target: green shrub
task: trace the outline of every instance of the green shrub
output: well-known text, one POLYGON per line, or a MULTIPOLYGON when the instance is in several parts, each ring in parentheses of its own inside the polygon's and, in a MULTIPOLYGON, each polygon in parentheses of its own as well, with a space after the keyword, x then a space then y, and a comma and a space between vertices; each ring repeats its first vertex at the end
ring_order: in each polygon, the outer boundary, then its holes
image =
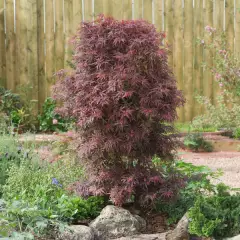
POLYGON ((11 91, 4 88, 0 86, 0 112, 2 112, 10 116, 12 111, 19 109, 22 107, 22 103, 19 95, 11 92, 11 91))
MULTIPOLYGON (((40 165, 23 161, 20 165, 12 165, 8 173, 9 176, 3 188, 3 197, 6 202, 6 208, 2 213, 0 217, 8 222, 7 227, 14 227, 15 234, 22 233, 26 234, 33 233, 42 236, 48 234, 56 228, 62 227, 62 225, 84 219, 93 219, 99 214, 104 205, 104 199, 100 197, 90 197, 87 199, 83 199, 70 193, 67 189, 68 185, 83 176, 83 171, 81 167, 70 161, 61 161, 50 164, 48 163, 40 165)), ((6 225, 4 226, 0 226, 0 234, 6 233, 6 225)))
POLYGON ((221 30, 217 31, 209 26, 205 29, 208 33, 204 34, 207 36, 206 39, 199 39, 199 43, 206 53, 208 52, 211 53, 212 59, 208 62, 203 63, 205 69, 212 73, 216 82, 215 87, 219 86, 219 90, 218 94, 215 99, 214 103, 209 97, 203 96, 198 95, 196 98, 199 103, 204 106, 205 110, 203 116, 197 116, 193 121, 193 126, 197 128, 201 127, 206 123, 214 126, 217 128, 224 128, 231 129, 240 126, 240 79, 239 74, 240 60, 236 56, 229 46, 227 37, 226 33, 221 30), (212 36, 210 38, 206 35, 210 34, 212 36))
POLYGON ((0 224, 0 235, 7 236, 11 235, 26 237, 22 239, 35 239, 32 237, 36 236, 41 237, 48 236, 52 234, 56 235, 56 232, 63 231, 60 229, 66 228, 68 223, 71 222, 84 219, 92 219, 99 215, 100 212, 104 205, 103 198, 99 197, 91 197, 85 200, 75 196, 62 195, 60 198, 48 205, 44 208, 42 208, 36 204, 34 205, 30 204, 26 201, 20 200, 16 201, 8 201, 6 207, 2 213, 0 213, 0 217, 5 224, 0 224), (53 204, 56 204, 54 208, 53 204))
MULTIPOLYGON (((155 209, 157 212, 161 212, 167 214, 168 220, 168 224, 173 224, 177 223, 188 210, 192 207, 199 196, 206 195, 215 194, 220 185, 215 185, 211 183, 211 179, 217 179, 222 173, 219 171, 215 172, 204 166, 195 166, 190 163, 186 163, 182 161, 177 161, 174 166, 170 167, 173 169, 170 171, 176 171, 185 176, 186 184, 185 188, 180 191, 178 197, 175 201, 169 202, 164 202, 160 201, 156 204, 155 209)), ((222 187, 228 188, 224 184, 222 187)))
POLYGON ((82 167, 70 161, 67 162, 59 161, 58 162, 41 166, 37 164, 30 164, 27 162, 23 162, 19 165, 13 165, 9 171, 9 176, 3 189, 3 198, 11 202, 14 201, 23 201, 27 203, 31 206, 37 206, 40 210, 48 209, 48 216, 44 216, 51 218, 51 215, 55 215, 58 220, 65 221, 72 221, 95 217, 99 212, 103 203, 101 198, 94 198, 94 197, 84 200, 71 194, 66 190, 70 184, 83 177, 83 172, 82 167))
POLYGON ((23 201, 14 201, 12 202, 7 202, 6 208, 0 214, 1 221, 0 230, 0 237, 12 237, 9 239, 20 239, 24 240, 31 239, 35 239, 35 236, 42 237, 49 236, 54 230, 59 231, 66 225, 62 222, 57 220, 53 214, 50 218, 44 217, 49 215, 48 209, 41 209, 36 206, 32 206, 27 203, 23 201))
POLYGON ((198 151, 200 150, 208 152, 212 152, 213 150, 213 146, 210 141, 205 140, 201 133, 191 133, 186 136, 184 140, 184 145, 188 148, 194 151, 198 151))
POLYGON ((34 203, 37 201, 40 206, 44 208, 49 202, 55 201, 55 199, 59 198, 66 193, 64 189, 68 187, 69 184, 79 179, 83 175, 83 171, 81 167, 71 162, 64 162, 60 161, 51 164, 47 163, 41 165, 40 167, 39 164, 35 164, 23 161, 20 165, 13 165, 10 169, 8 173, 8 178, 4 187, 3 185, 3 195, 5 199, 25 200, 30 203, 34 203), (56 181, 61 185, 57 186, 56 181))
POLYGON ((233 132, 233 137, 237 139, 240 139, 240 128, 236 128, 233 132))
POLYGON ((216 239, 221 239, 234 236, 240 234, 240 195, 230 195, 226 196, 218 195, 209 197, 199 196, 193 207, 189 210, 188 214, 190 219, 189 229, 190 233, 199 236, 209 237, 213 237, 216 239))
POLYGON ((8 90, 2 87, 0 87, 0 113, 4 113, 7 117, 8 115, 9 120, 13 126, 17 128, 21 127, 21 130, 27 131, 28 130, 35 130, 35 128, 37 124, 36 112, 36 108, 37 100, 33 100, 31 97, 32 89, 31 85, 25 84, 24 85, 18 86, 18 94, 13 93, 11 90, 8 90))
POLYGON ((32 153, 30 149, 24 148, 20 142, 19 142, 17 137, 13 135, 7 134, 0 134, 0 196, 2 187, 5 183, 7 178, 8 178, 8 171, 13 164, 17 167, 20 165, 21 161, 25 160, 26 161, 31 159, 31 157, 32 153))
POLYGON ((176 129, 180 132, 186 133, 193 132, 216 132, 217 130, 218 129, 214 126, 209 124, 205 124, 198 128, 191 126, 193 125, 189 122, 190 123, 176 123, 175 125, 176 129))
POLYGON ((47 98, 44 103, 42 109, 42 113, 38 117, 40 128, 41 131, 52 131, 50 132, 60 131, 64 132, 67 131, 73 121, 69 120, 63 118, 58 114, 55 112, 56 106, 56 101, 51 98, 47 98))

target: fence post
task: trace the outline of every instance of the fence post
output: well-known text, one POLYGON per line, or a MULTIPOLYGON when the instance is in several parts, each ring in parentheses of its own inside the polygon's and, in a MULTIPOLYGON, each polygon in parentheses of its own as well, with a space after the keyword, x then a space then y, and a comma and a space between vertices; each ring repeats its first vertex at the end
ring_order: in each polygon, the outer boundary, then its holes
POLYGON ((4 1, 0 1, 0 85, 4 87, 6 87, 6 63, 5 46, 5 36, 4 19, 4 11, 5 13, 4 5, 4 1))

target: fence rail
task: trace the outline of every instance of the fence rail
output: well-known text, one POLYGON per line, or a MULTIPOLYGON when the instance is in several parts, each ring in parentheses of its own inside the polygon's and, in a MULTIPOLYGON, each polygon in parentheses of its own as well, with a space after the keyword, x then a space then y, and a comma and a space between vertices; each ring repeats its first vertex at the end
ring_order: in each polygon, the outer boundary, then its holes
POLYGON ((118 19, 137 19, 142 18, 154 23, 158 31, 167 31, 167 40, 172 49, 172 53, 169 57, 169 62, 173 69, 180 87, 184 92, 187 101, 185 107, 179 110, 180 121, 188 121, 204 110, 194 101, 194 89, 200 90, 214 101, 218 90, 210 72, 202 69, 201 62, 205 60, 211 62, 211 55, 203 50, 196 43, 197 37, 204 37, 204 26, 209 25, 226 30, 229 43, 233 51, 238 55, 240 51, 240 0, 0 0, 0 84, 15 91, 18 85, 29 83, 33 86, 32 98, 37 99, 40 107, 45 98, 50 94, 50 89, 55 80, 53 74, 58 70, 67 66, 67 62, 71 57, 71 48, 69 40, 76 30, 81 21, 93 20, 95 16, 101 13, 112 16, 118 19))

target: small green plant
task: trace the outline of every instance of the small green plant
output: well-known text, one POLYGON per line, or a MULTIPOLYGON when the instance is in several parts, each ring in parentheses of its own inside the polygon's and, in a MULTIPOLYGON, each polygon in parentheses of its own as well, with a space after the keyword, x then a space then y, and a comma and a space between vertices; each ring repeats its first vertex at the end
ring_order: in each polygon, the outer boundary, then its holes
POLYGON ((22 103, 19 95, 11 92, 11 91, 4 88, 0 86, 0 112, 2 112, 9 116, 10 116, 12 111, 19 109, 22 107, 22 103))
POLYGON ((17 136, 12 135, 8 134, 0 134, 0 196, 2 187, 5 183, 9 175, 8 171, 11 167, 12 165, 16 165, 17 167, 20 165, 21 161, 25 160, 26 161, 31 159, 31 151, 28 149, 23 147, 21 143, 18 140, 17 136))
POLYGON ((1 112, 0 113, 0 134, 3 134, 9 132, 10 124, 10 120, 9 118, 5 113, 1 112))
POLYGON ((101 197, 90 197, 86 199, 81 198, 72 194, 67 190, 70 183, 75 181, 83 176, 82 167, 72 162, 64 162, 60 160, 55 163, 42 163, 40 164, 36 161, 27 162, 23 160, 20 165, 14 165, 9 169, 7 182, 3 187, 3 198, 6 203, 6 207, 2 212, 0 218, 4 220, 6 224, 3 226, 0 225, 0 235, 7 234, 14 229, 14 234, 19 234, 21 235, 30 234, 43 237, 50 234, 61 226, 70 223, 76 222, 83 219, 92 219, 96 217, 104 206, 104 199, 101 197))
POLYGON ((11 113, 12 121, 12 122, 15 126, 16 127, 22 131, 26 132, 27 131, 35 131, 38 124, 37 118, 38 100, 34 99, 33 98, 33 86, 30 84, 22 84, 17 87, 17 92, 19 93, 20 99, 22 103, 22 107, 19 108, 11 113))
POLYGON ((4 113, 9 119, 11 123, 15 128, 20 129, 24 131, 31 130, 35 130, 36 124, 37 126, 36 109, 36 105, 37 101, 32 99, 31 98, 31 94, 32 88, 29 84, 25 84, 17 87, 18 94, 12 93, 13 92, 2 87, 0 87, 0 113, 4 113))
POLYGON ((184 140, 184 145, 188 148, 196 152, 200 150, 208 152, 212 152, 213 151, 213 147, 212 143, 204 139, 204 138, 201 133, 191 133, 187 135, 184 140))
POLYGON ((205 124, 200 127, 197 128, 197 127, 192 126, 192 123, 190 122, 188 123, 176 123, 175 125, 176 129, 180 132, 186 133, 193 132, 216 132, 217 130, 217 128, 209 124, 205 124))
MULTIPOLYGON (((179 172, 180 175, 185 176, 185 187, 180 191, 178 196, 176 200, 171 202, 164 202, 160 201, 156 204, 155 209, 157 212, 161 212, 167 214, 167 220, 168 224, 174 224, 178 222, 182 217, 194 204, 198 197, 204 194, 207 195, 215 194, 219 186, 211 183, 211 179, 218 179, 223 173, 219 170, 215 172, 207 167, 203 166, 194 166, 193 164, 182 161, 176 161, 173 166, 167 167, 168 171, 174 171, 179 172)), ((161 164, 163 167, 165 166, 161 164)))
POLYGON ((213 101, 207 97, 200 94, 196 95, 196 100, 202 105, 204 106, 205 110, 204 114, 196 117, 193 121, 193 125, 195 128, 199 128, 206 124, 210 124, 214 126, 219 129, 220 128, 232 129, 240 126, 240 72, 239 74, 240 61, 232 51, 229 46, 227 37, 226 33, 222 31, 218 31, 210 26, 206 26, 205 31, 212 36, 207 39, 199 39, 198 41, 199 45, 203 48, 205 52, 211 52, 212 60, 211 58, 212 63, 206 62, 203 63, 203 67, 214 75, 214 78, 216 83, 215 87, 219 86, 219 90, 215 100, 215 104, 213 104, 213 101))
POLYGON ((56 106, 56 101, 51 98, 47 98, 44 103, 42 109, 42 114, 38 116, 38 118, 40 126, 40 130, 43 131, 49 131, 51 132, 60 131, 64 132, 67 131, 73 121, 62 118, 60 115, 55 112, 56 106))
POLYGON ((44 207, 47 203, 53 201, 61 196, 66 193, 63 189, 67 188, 69 184, 77 180, 83 176, 83 171, 81 166, 71 162, 64 162, 60 160, 54 163, 43 163, 39 164, 36 159, 35 163, 30 163, 26 161, 22 161, 20 165, 15 164, 9 169, 8 174, 8 178, 5 185, 3 187, 3 195, 5 199, 13 199, 17 197, 23 200, 27 200, 29 203, 33 203, 41 199, 41 206, 44 207))
POLYGON ((199 196, 193 207, 189 210, 188 215, 190 219, 189 232, 198 236, 207 237, 213 237, 216 239, 222 239, 228 237, 232 237, 240 233, 240 195, 231 195, 226 193, 222 195, 221 193, 213 196, 208 197, 204 196, 199 196))
POLYGON ((20 239, 24 240, 36 239, 35 237, 43 237, 48 236, 55 231, 61 231, 66 225, 66 223, 60 221, 53 215, 49 218, 47 218, 48 214, 48 209, 41 209, 37 206, 32 206, 25 202, 21 200, 17 200, 12 202, 7 202, 6 207, 3 212, 0 213, 0 217, 4 223, 0 225, 0 236, 7 237, 11 236, 11 239, 20 239))
POLYGON ((236 128, 233 132, 233 137, 237 139, 240 139, 240 128, 236 128))

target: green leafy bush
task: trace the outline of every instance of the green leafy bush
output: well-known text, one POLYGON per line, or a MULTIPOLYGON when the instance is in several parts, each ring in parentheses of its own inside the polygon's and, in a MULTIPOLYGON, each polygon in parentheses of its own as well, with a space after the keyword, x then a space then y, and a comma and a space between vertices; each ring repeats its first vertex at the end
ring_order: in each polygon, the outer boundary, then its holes
POLYGON ((100 212, 104 205, 103 198, 97 197, 91 197, 85 200, 78 197, 73 196, 61 195, 63 196, 55 201, 56 207, 53 206, 53 202, 48 205, 44 208, 41 208, 38 204, 32 205, 27 202, 22 200, 8 201, 5 209, 0 214, 0 218, 4 220, 5 224, 0 225, 0 235, 7 236, 11 234, 21 234, 28 235, 31 237, 35 235, 43 237, 43 236, 48 235, 49 236, 54 230, 60 232, 59 228, 66 227, 68 223, 84 219, 92 219, 99 215, 100 212))
POLYGON ((102 198, 91 198, 84 200, 71 194, 67 191, 68 185, 81 178, 83 178, 83 171, 81 166, 70 161, 66 162, 59 160, 58 162, 39 166, 39 164, 31 164, 27 162, 23 162, 19 165, 13 165, 9 171, 9 176, 3 189, 3 198, 10 201, 23 201, 32 206, 37 206, 41 209, 48 209, 48 216, 53 215, 57 216, 58 220, 71 221, 89 218, 96 216, 99 212, 102 201, 102 198))
POLYGON ((66 193, 64 189, 68 187, 69 184, 77 180, 83 175, 83 171, 81 166, 75 164, 70 162, 65 162, 59 161, 55 163, 43 163, 40 165, 37 163, 31 163, 24 161, 19 165, 16 164, 12 166, 8 172, 8 178, 4 187, 3 185, 3 195, 5 199, 27 200, 29 203, 33 203, 37 201, 40 206, 44 208, 49 202, 55 201, 55 199, 59 198, 66 193), (56 183, 55 178, 60 185, 54 183, 56 183))
POLYGON ((203 125, 199 128, 197 128, 193 127, 191 123, 190 122, 188 123, 175 123, 175 125, 176 129, 180 132, 186 133, 193 132, 216 132, 217 130, 217 128, 215 126, 208 124, 203 125))
POLYGON ((186 184, 185 188, 180 191, 178 196, 176 200, 171 202, 164 202, 160 201, 156 204, 155 209, 157 212, 161 212, 167 214, 168 220, 168 224, 174 224, 178 222, 182 217, 194 204, 197 200, 198 196, 215 194, 219 186, 211 183, 211 179, 216 179, 222 174, 221 171, 214 172, 207 167, 203 166, 194 166, 193 164, 182 161, 177 161, 172 167, 171 165, 172 171, 176 171, 185 176, 186 180, 186 184))
POLYGON ((19 95, 11 92, 11 91, 4 88, 0 86, 0 112, 3 112, 9 116, 10 116, 11 112, 21 108, 22 107, 22 103, 19 95))
MULTIPOLYGON (((90 197, 87 199, 83 199, 70 193, 67 189, 68 185, 83 176, 82 167, 70 161, 66 162, 61 161, 50 164, 48 163, 40 165, 22 161, 20 165, 12 165, 8 174, 9 176, 3 188, 3 197, 6 202, 6 208, 2 213, 0 217, 8 222, 7 227, 14 227, 14 231, 21 233, 33 233, 42 236, 49 233, 56 228, 70 222, 76 222, 83 219, 91 219, 97 216, 100 212, 104 205, 104 200, 100 197, 90 197)), ((6 223, 4 226, 0 226, 0 234, 6 233, 6 223)))
POLYGON ((203 125, 208 124, 215 126, 217 128, 225 128, 229 129, 234 128, 240 126, 240 79, 239 75, 240 61, 236 56, 230 49, 228 44, 228 40, 225 32, 219 31, 215 31, 217 30, 208 26, 204 29, 213 37, 206 39, 199 39, 199 43, 206 52, 211 52, 212 60, 211 58, 211 63, 207 62, 203 63, 205 69, 209 70, 214 76, 214 78, 216 83, 215 87, 219 86, 219 91, 214 105, 212 100, 205 96, 201 96, 201 94, 196 97, 197 101, 204 106, 205 110, 204 114, 196 117, 193 121, 193 127, 198 128, 202 127, 203 125))
POLYGON ((5 183, 9 175, 8 171, 13 164, 17 167, 20 165, 21 161, 25 160, 26 161, 31 159, 31 153, 30 149, 24 148, 20 142, 18 140, 17 136, 12 135, 8 134, 0 134, 0 196, 2 187, 5 183))
POLYGON ((10 237, 14 239, 20 239, 24 240, 29 239, 35 239, 35 236, 42 237, 48 236, 55 231, 53 230, 60 231, 67 225, 62 222, 55 219, 55 216, 52 216, 52 218, 47 218, 48 214, 48 210, 43 210, 36 206, 32 206, 27 203, 23 201, 15 201, 11 202, 7 202, 6 208, 0 214, 0 218, 2 219, 2 223, 0 226, 0 237, 10 237))
POLYGON ((8 116, 9 120, 14 127, 25 131, 30 130, 35 130, 37 123, 36 112, 36 108, 37 100, 32 99, 31 96, 32 88, 29 84, 25 84, 18 87, 18 94, 13 93, 11 90, 8 90, 2 87, 0 87, 0 113, 4 114, 8 116))
POLYGON ((233 137, 237 139, 240 139, 240 128, 236 128, 233 132, 233 137))
POLYGON ((204 139, 204 138, 201 133, 191 133, 186 136, 184 140, 184 145, 188 148, 194 151, 198 151, 200 150, 208 152, 212 152, 213 151, 213 147, 212 143, 204 139))
POLYGON ((191 234, 207 237, 213 237, 216 239, 222 239, 228 237, 232 237, 240 233, 240 195, 222 195, 220 194, 208 197, 203 196, 199 196, 193 207, 189 211, 188 213, 190 220, 189 230, 191 234))
POLYGON ((60 131, 64 132, 68 130, 72 121, 63 118, 58 114, 55 112, 56 106, 56 101, 51 98, 47 98, 44 103, 42 109, 42 113, 38 117, 41 131, 52 131, 50 132, 60 131))

